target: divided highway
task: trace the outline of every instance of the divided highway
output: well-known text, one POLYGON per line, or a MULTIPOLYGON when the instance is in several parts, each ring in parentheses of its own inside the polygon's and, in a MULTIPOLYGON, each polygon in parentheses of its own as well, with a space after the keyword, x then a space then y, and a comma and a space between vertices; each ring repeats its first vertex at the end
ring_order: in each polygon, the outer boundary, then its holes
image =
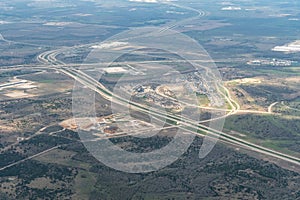
MULTIPOLYGON (((179 116, 172 114, 167 114, 157 109, 149 108, 144 105, 126 100, 119 96, 113 93, 96 80, 79 70, 73 68, 67 67, 63 67, 64 63, 56 59, 56 56, 62 52, 60 51, 50 51, 52 52, 45 53, 38 57, 39 61, 47 65, 52 64, 53 68, 71 77, 82 84, 89 88, 98 93, 103 97, 109 100, 124 106, 130 106, 135 109, 139 111, 148 113, 158 118, 163 118, 172 122, 173 123, 178 125, 178 128, 185 130, 194 134, 198 136, 206 136, 208 132, 211 137, 219 137, 220 141, 245 148, 263 154, 267 155, 290 162, 300 165, 300 158, 295 157, 272 150, 249 142, 238 138, 228 134, 211 128, 204 125, 199 124, 199 122, 193 121, 189 119, 179 116)), ((232 106, 234 107, 233 112, 234 114, 238 109, 238 104, 233 101, 232 106)), ((233 100, 227 92, 227 99, 231 102, 233 100)), ((227 88, 223 88, 226 92, 227 88)))

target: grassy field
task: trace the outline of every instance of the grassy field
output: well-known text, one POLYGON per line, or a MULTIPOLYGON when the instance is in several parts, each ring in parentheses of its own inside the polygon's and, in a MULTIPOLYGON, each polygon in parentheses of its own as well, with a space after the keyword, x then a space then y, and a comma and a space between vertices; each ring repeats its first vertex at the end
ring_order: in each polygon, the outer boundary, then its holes
POLYGON ((225 127, 226 130, 233 130, 242 134, 244 134, 247 139, 248 140, 272 149, 295 155, 300 155, 299 142, 300 139, 299 126, 300 123, 296 123, 297 120, 290 120, 283 118, 279 116, 261 115, 249 115, 240 115, 228 117, 226 120, 225 127))

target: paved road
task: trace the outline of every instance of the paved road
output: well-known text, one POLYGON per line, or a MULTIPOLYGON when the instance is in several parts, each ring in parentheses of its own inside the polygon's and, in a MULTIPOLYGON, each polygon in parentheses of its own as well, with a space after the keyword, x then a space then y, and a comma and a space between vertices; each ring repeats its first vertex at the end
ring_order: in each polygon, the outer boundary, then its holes
POLYGON ((57 146, 56 146, 46 150, 39 153, 26 158, 21 160, 8 165, 4 167, 0 168, 0 171, 2 171, 9 168, 24 162, 28 160, 32 159, 47 153, 55 149, 57 149, 63 145, 59 145, 57 146))
MULTIPOLYGON (((126 106, 129 104, 138 110, 143 111, 147 110, 147 112, 157 117, 161 117, 162 113, 165 118, 177 123, 177 127, 202 137, 206 135, 205 133, 209 133, 213 136, 220 136, 220 140, 224 143, 235 145, 252 150, 259 153, 272 156, 286 161, 294 163, 299 165, 300 159, 295 157, 278 152, 249 142, 232 136, 223 132, 201 125, 197 122, 181 117, 166 115, 157 110, 149 110, 142 105, 135 103, 129 102, 113 94, 97 81, 85 74, 81 71, 73 69, 69 69, 70 67, 79 66, 83 66, 80 64, 66 64, 56 59, 56 56, 67 49, 70 49, 79 47, 90 46, 92 44, 77 46, 70 48, 61 48, 63 49, 45 52, 39 55, 37 59, 43 64, 35 67, 48 68, 50 66, 59 71, 71 77, 97 92, 109 100, 119 100, 115 103, 119 103, 126 106), (204 132, 201 133, 197 132, 200 130, 204 132)), ((218 85, 219 92, 223 95, 230 105, 232 109, 225 109, 229 112, 226 116, 235 114, 239 112, 250 113, 272 113, 272 108, 275 104, 270 105, 267 112, 240 110, 239 104, 232 98, 228 89, 222 85, 218 85), (225 92, 225 93, 219 89, 222 88, 225 92)), ((172 24, 162 29, 161 28, 161 33, 169 29, 171 29, 184 23, 202 16, 206 13, 192 8, 183 7, 173 3, 168 3, 175 6, 198 12, 197 17, 192 17, 181 22, 172 24)), ((62 146, 62 144, 29 157, 8 165, 4 167, 0 168, 1 171, 26 161, 47 153, 62 146)), ((115 136, 109 136, 112 137, 122 137, 127 134, 123 133, 115 136)), ((0 33, 0 40, 3 40, 7 42, 13 42, 6 40, 0 33)), ((146 63, 156 62, 158 63, 163 61, 147 61, 146 63)), ((134 64, 134 62, 126 62, 126 64, 134 64)), ((90 64, 91 67, 97 65, 98 64, 90 64)), ((213 108, 205 107, 205 109, 215 109, 213 108)), ((30 45, 38 46, 34 44, 27 44, 30 45)), ((17 67, 22 67, 25 65, 21 65, 17 67)), ((29 68, 34 66, 28 65, 29 68)), ((89 66, 89 64, 85 64, 85 66, 89 66)), ((176 62, 182 62, 181 60, 176 62)), ((107 137, 103 138, 107 140, 107 137)), ((24 44, 28 43, 21 43, 24 44)))
POLYGON ((268 108, 268 113, 273 113, 272 110, 273 107, 277 104, 279 103, 277 102, 275 102, 271 104, 268 108))
MULTIPOLYGON (((199 136, 206 136, 205 132, 206 133, 210 133, 212 137, 219 137, 222 142, 233 144, 245 148, 250 149, 256 152, 271 156, 290 162, 300 165, 300 159, 295 157, 272 150, 249 142, 235 137, 228 134, 211 128, 203 125, 199 125, 198 122, 192 121, 183 117, 179 117, 175 115, 165 114, 158 110, 151 108, 150 110, 143 105, 133 102, 128 102, 127 100, 112 93, 96 80, 95 80, 83 72, 75 69, 67 68, 60 67, 59 70, 69 76, 73 78, 89 88, 93 90, 101 95, 105 98, 116 103, 126 106, 130 105, 132 107, 140 111, 149 113, 154 116, 159 117, 163 116, 164 118, 172 121, 176 123, 182 125, 178 127, 185 130, 186 130, 195 134, 199 136), (201 133, 197 132, 200 130, 204 132, 201 133)), ((55 69, 55 64, 63 64, 63 62, 57 61, 55 57, 60 53, 58 52, 53 52, 52 54, 48 54, 45 58, 44 56, 42 60, 46 61, 46 64, 52 63, 55 69)), ((238 103, 233 100, 230 95, 228 90, 226 88, 222 88, 229 93, 227 93, 227 97, 230 101, 232 106, 234 109, 233 111, 235 114, 239 107, 238 103)))

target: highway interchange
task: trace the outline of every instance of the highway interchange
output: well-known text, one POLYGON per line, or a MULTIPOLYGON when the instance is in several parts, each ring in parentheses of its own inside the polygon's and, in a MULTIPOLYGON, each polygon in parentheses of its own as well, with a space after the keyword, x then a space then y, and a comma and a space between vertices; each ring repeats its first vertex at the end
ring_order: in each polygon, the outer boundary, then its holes
MULTIPOLYGON (((218 138, 220 142, 242 148, 251 150, 260 154, 267 155, 281 160, 300 165, 300 159, 296 157, 292 156, 270 149, 261 146, 236 137, 218 130, 216 130, 208 126, 200 124, 201 123, 222 119, 234 114, 241 113, 268 114, 272 114, 272 107, 276 105, 277 101, 268 107, 268 111, 241 110, 239 104, 232 98, 228 89, 220 83, 217 84, 218 91, 230 105, 231 109, 223 109, 211 107, 205 107, 197 105, 192 105, 188 104, 188 106, 193 106, 202 109, 213 110, 217 111, 220 110, 225 112, 225 115, 203 121, 195 121, 181 116, 177 116, 174 114, 167 114, 153 108, 149 109, 147 106, 133 102, 129 102, 118 95, 114 94, 98 81, 77 68, 81 65, 77 64, 66 64, 55 57, 67 50, 92 46, 90 45, 85 45, 48 51, 41 54, 36 59, 42 64, 34 66, 30 65, 7 67, 8 68, 32 67, 39 69, 52 69, 68 76, 79 82, 85 86, 99 94, 106 99, 115 103, 125 106, 129 106, 134 109, 151 115, 157 119, 163 121, 167 120, 172 123, 172 128, 176 123, 176 127, 200 137, 210 137, 215 139, 218 138)), ((57 146, 50 149, 3 167, 0 170, 1 171, 16 165, 44 154, 52 150, 59 148, 61 146, 57 146)), ((110 138, 127 136, 127 133, 121 133, 114 136, 98 138, 101 139, 108 139, 110 138)), ((99 64, 96 63, 92 64, 84 64, 84 66, 91 67, 99 66, 99 64)), ((135 62, 118 62, 118 64, 135 64, 135 62)), ((38 133, 24 140, 28 140, 41 133, 38 133)), ((155 63, 160 61, 147 61, 147 63, 155 63)), ((99 63, 104 66, 108 63, 99 63)), ((178 63, 182 61, 174 61, 178 63)), ((185 101, 180 103, 186 103, 185 101)))
MULTIPOLYGON (((118 104, 126 106, 130 105, 130 107, 135 109, 141 112, 145 112, 150 114, 158 118, 162 117, 178 125, 177 127, 201 137, 205 136, 208 134, 212 137, 219 137, 220 141, 244 148, 249 149, 258 153, 267 155, 290 162, 300 165, 300 159, 280 152, 257 145, 233 136, 218 130, 215 130, 210 127, 203 125, 198 122, 185 118, 185 117, 168 114, 166 114, 156 109, 150 109, 144 105, 138 104, 140 103, 130 102, 115 94, 114 94, 98 81, 94 79, 80 70, 68 66, 64 66, 63 62, 56 59, 57 55, 58 55, 64 51, 59 50, 57 51, 52 51, 46 52, 38 56, 38 61, 48 66, 53 66, 53 69, 57 70, 71 77, 82 84, 96 92, 109 101, 113 101, 118 104)), ((229 91, 226 87, 222 86, 223 90, 225 90, 226 94, 222 93, 231 106, 232 110, 225 115, 227 116, 232 115, 237 113, 240 108, 239 104, 231 97, 229 91)))
MULTIPOLYGON (((67 48, 63 48, 59 50, 53 50, 45 52, 39 55, 37 59, 41 64, 36 66, 28 65, 24 65, 14 66, 13 68, 33 67, 39 69, 52 69, 60 72, 70 77, 99 94, 104 98, 115 103, 125 106, 129 106, 141 112, 144 112, 162 120, 167 120, 175 124, 178 128, 201 137, 205 137, 206 136, 219 139, 223 143, 251 150, 259 154, 267 155, 285 161, 300 165, 300 159, 296 157, 292 156, 270 149, 261 146, 233 136, 202 124, 198 121, 196 121, 180 116, 180 117, 173 114, 166 114, 157 109, 147 107, 139 103, 131 102, 113 93, 109 90, 97 80, 94 79, 82 71, 76 68, 82 64, 67 64, 57 59, 57 56, 67 50, 75 49, 81 47, 90 47, 91 43, 87 45, 84 45, 67 48)), ((241 110, 239 104, 231 96, 229 91, 222 83, 218 82, 216 86, 220 95, 222 95, 226 101, 230 105, 230 109, 222 109, 226 114, 220 117, 201 122, 208 122, 225 118, 238 113, 270 114, 272 114, 272 108, 278 103, 276 102, 269 106, 268 111, 262 112, 264 111, 241 110)), ((169 2, 164 2, 164 3, 187 10, 197 12, 197 16, 192 17, 178 22, 172 23, 162 28, 157 34, 161 34, 170 29, 180 26, 188 21, 193 20, 205 15, 206 13, 189 7, 185 7, 169 2)), ((1 168, 0 171, 1 171, 25 161, 37 157, 62 146, 60 145, 47 150, 1 168)), ((214 110, 218 110, 218 108, 198 106, 199 105, 190 105, 201 109, 214 110)), ((6 40, 0 33, 0 40, 10 43, 14 41, 6 40)), ((93 64, 86 64, 84 65, 92 67, 99 64, 98 62, 93 64)), ((134 62, 127 62, 125 63, 117 63, 120 64, 134 64, 134 62)), ((41 46, 32 44, 23 43, 21 44, 35 46, 41 46)), ((160 61, 147 61, 147 63, 154 63, 160 61)), ((116 135, 116 137, 123 136, 123 134, 116 135)), ((105 65, 108 63, 100 63, 101 65, 105 65)), ((207 73, 210 73, 208 69, 205 69, 207 73)), ((157 33, 149 33, 153 35, 157 33)), ((35 135, 28 138, 29 139, 35 136, 35 135)))

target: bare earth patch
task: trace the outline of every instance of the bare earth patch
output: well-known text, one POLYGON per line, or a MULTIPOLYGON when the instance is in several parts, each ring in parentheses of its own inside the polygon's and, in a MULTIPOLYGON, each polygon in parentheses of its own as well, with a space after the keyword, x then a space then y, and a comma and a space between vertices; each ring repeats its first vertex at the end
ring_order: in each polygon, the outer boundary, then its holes
POLYGON ((5 94, 5 96, 13 98, 27 98, 34 97, 35 95, 27 93, 21 90, 14 90, 10 92, 5 94))
POLYGON ((241 79, 237 79, 230 81, 231 83, 244 84, 259 84, 263 81, 259 78, 245 78, 241 79))
POLYGON ((16 130, 15 128, 11 126, 1 125, 0 124, 0 128, 1 132, 12 132, 16 130))

